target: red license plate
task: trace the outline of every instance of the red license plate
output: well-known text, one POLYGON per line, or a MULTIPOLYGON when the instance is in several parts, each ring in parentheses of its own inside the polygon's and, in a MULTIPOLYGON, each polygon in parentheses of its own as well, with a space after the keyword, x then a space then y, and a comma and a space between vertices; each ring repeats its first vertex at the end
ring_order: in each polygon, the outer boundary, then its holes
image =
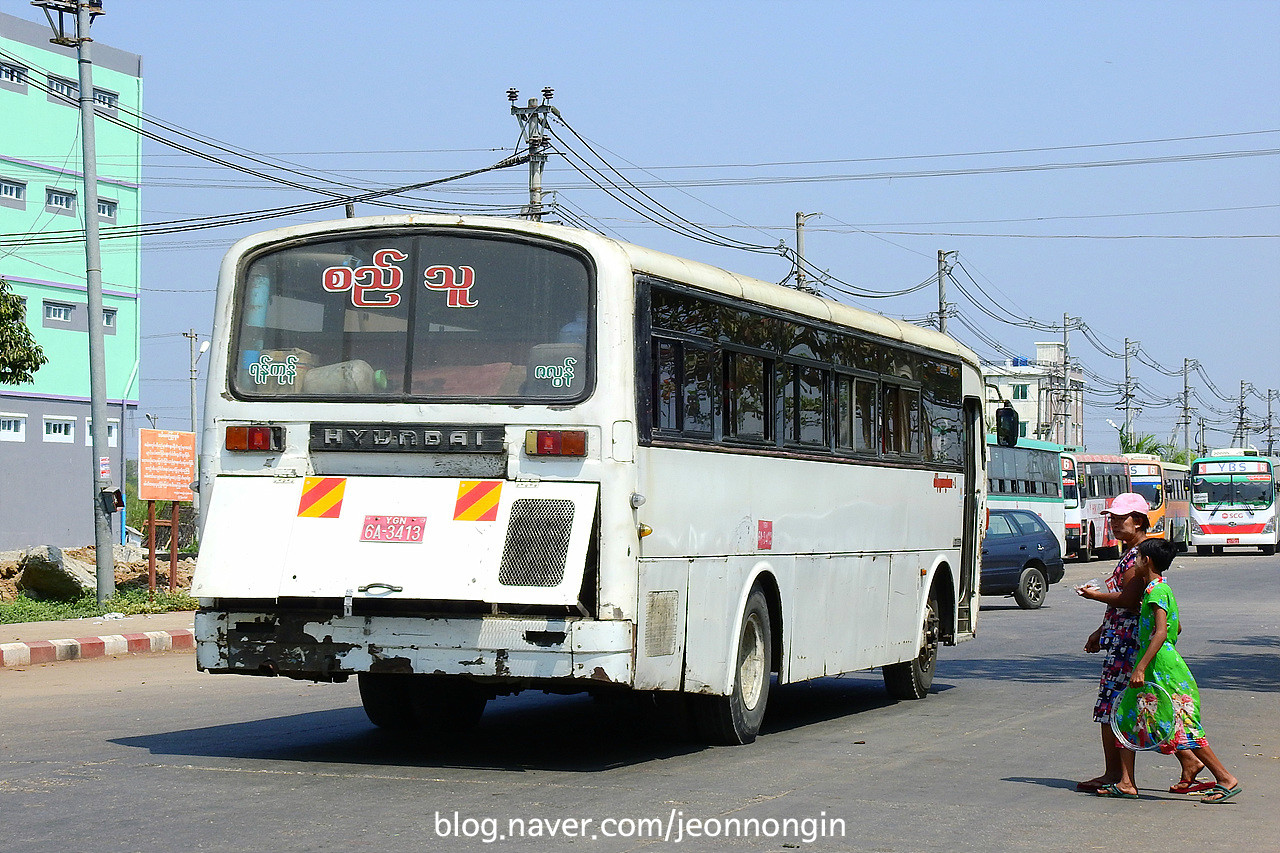
POLYGON ((1226 540, 1226 544, 1231 545, 1236 545, 1240 544, 1239 538, 1229 538, 1226 540))
POLYGON ((411 543, 422 542, 426 521, 426 517, 382 516, 364 516, 360 541, 371 542, 411 543))

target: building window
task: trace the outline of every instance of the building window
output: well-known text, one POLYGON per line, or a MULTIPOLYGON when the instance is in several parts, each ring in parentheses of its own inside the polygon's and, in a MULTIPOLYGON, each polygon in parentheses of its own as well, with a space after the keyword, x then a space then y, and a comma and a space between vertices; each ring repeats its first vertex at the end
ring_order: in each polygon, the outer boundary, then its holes
POLYGON ((113 200, 99 199, 97 205, 98 213, 100 219, 115 221, 117 216, 118 206, 117 202, 113 200))
POLYGON ((52 443, 73 443, 75 438, 75 419, 71 418, 45 417, 44 422, 44 441, 52 443))
POLYGON ((119 98, 116 93, 101 89, 94 88, 94 100, 96 105, 111 110, 116 110, 119 105, 119 98))
POLYGON ((22 182, 6 179, 0 179, 0 206, 25 209, 26 185, 22 182))
POLYGON ((1028 422, 1024 421, 1019 421, 1019 437, 1025 438, 1027 435, 1028 422))
POLYGON ((70 323, 72 320, 73 306, 59 303, 44 302, 44 319, 47 321, 70 323))
POLYGON ((74 215, 76 208, 76 193, 53 188, 47 188, 46 195, 46 212, 64 215, 74 215))
POLYGON ((5 82, 25 86, 27 82, 27 69, 21 66, 9 63, 0 62, 0 82, 5 82))
MULTIPOLYGON (((114 448, 118 446, 118 435, 119 421, 114 419, 109 419, 107 432, 108 446, 114 448)), ((85 443, 86 446, 92 446, 93 434, 93 425, 92 418, 86 418, 85 443)))
POLYGON ((1014 384, 1012 387, 1012 397, 1016 400, 1025 400, 1029 399, 1028 395, 1029 389, 1029 384, 1014 384))
POLYGON ((107 328, 115 328, 116 324, 116 309, 103 309, 103 326, 107 328))
POLYGON ((23 442, 26 438, 26 416, 20 414, 0 413, 0 441, 23 442))
POLYGON ((49 99, 58 103, 77 102, 79 97, 78 83, 65 78, 48 76, 49 99))

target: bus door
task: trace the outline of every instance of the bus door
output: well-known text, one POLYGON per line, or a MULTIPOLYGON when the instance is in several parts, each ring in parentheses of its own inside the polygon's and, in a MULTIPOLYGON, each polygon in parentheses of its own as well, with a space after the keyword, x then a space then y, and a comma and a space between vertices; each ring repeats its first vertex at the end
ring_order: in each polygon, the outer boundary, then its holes
POLYGON ((979 463, 980 454, 985 454, 985 446, 982 403, 975 398, 966 398, 965 403, 964 508, 961 565, 958 578, 957 633, 972 635, 976 631, 977 603, 975 595, 977 587, 979 541, 981 535, 979 515, 979 485, 983 476, 979 463))

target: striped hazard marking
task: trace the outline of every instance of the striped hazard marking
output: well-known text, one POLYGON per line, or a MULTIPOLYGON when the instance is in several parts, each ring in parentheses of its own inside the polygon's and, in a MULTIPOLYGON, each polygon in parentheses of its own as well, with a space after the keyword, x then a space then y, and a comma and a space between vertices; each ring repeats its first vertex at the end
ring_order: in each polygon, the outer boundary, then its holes
POLYGON ((339 518, 340 514, 346 482, 346 478, 305 477, 297 517, 328 518, 339 518))
POLYGON ((493 521, 497 519, 502 481, 460 481, 457 499, 455 506, 454 521, 493 521))

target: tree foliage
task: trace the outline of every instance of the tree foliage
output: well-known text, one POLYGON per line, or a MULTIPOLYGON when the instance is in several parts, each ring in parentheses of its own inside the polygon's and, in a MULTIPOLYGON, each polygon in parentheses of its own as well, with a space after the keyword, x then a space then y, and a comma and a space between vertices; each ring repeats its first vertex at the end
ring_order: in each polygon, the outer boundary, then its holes
POLYGON ((25 322, 24 301, 10 290, 10 286, 4 279, 0 279, 0 384, 18 384, 31 382, 36 371, 48 361, 25 322))
POLYGON ((1121 454, 1147 454, 1154 455, 1167 462, 1172 462, 1189 465, 1193 455, 1171 443, 1162 443, 1153 434, 1142 434, 1134 435, 1121 428, 1120 433, 1121 454))

